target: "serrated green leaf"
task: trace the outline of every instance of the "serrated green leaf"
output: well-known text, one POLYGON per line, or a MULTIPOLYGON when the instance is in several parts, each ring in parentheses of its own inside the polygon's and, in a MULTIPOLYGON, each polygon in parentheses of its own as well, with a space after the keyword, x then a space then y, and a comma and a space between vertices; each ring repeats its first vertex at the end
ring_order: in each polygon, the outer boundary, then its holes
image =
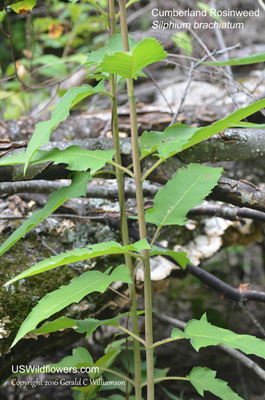
POLYGON ((85 98, 95 93, 104 92, 104 83, 102 80, 97 86, 93 88, 92 86, 85 84, 80 87, 75 87, 70 89, 60 100, 56 105, 52 112, 50 120, 38 123, 31 139, 28 146, 26 151, 25 166, 25 172, 27 168, 32 157, 39 147, 40 147, 48 142, 51 133, 55 127, 65 119, 69 114, 71 108, 76 104, 85 98))
POLYGON ((0 248, 0 256, 4 253, 15 243, 39 223, 46 218, 66 201, 71 198, 76 198, 82 196, 86 194, 86 189, 88 181, 91 179, 91 175, 87 173, 81 172, 74 175, 72 182, 69 186, 61 188, 51 194, 43 209, 36 212, 30 217, 4 242, 0 248))
MULTIPOLYGON (((101 368, 107 368, 111 365, 112 365, 115 360, 120 353, 122 351, 119 349, 115 349, 105 354, 99 359, 95 362, 95 366, 101 368)), ((92 374, 89 375, 92 377, 93 380, 92 374)))
POLYGON ((51 364, 49 366, 50 368, 54 368, 58 369, 63 368, 67 368, 71 369, 76 368, 80 368, 84 366, 92 367, 94 364, 93 360, 90 354, 86 349, 82 347, 78 347, 78 348, 73 349, 72 355, 64 357, 59 363, 51 364))
POLYGON ((178 328, 174 328, 171 333, 171 337, 175 339, 178 338, 178 339, 182 338, 185 339, 189 339, 189 335, 185 333, 185 332, 178 328))
POLYGON ((60 266, 71 263, 82 261, 89 259, 106 255, 117 254, 125 254, 131 251, 138 251, 149 248, 149 243, 145 240, 141 240, 139 241, 127 246, 122 246, 118 243, 113 241, 100 243, 66 252, 59 255, 48 258, 36 264, 30 268, 15 277, 6 283, 5 286, 9 285, 17 280, 41 273, 60 266))
POLYGON ((174 338, 180 336, 191 340, 192 346, 198 351, 200 348, 214 345, 222 344, 242 351, 247 354, 253 354, 260 357, 265 358, 265 341, 249 335, 240 335, 233 332, 232 331, 214 326, 210 323, 207 320, 206 314, 204 314, 200 320, 192 320, 188 322, 185 328, 185 332, 178 329, 173 329, 171 336, 174 338))
MULTIPOLYGON (((144 131, 140 139, 139 146, 142 156, 146 156, 152 154, 158 150, 158 155, 162 158, 166 158, 170 157, 178 152, 182 151, 183 146, 189 142, 189 141, 198 130, 199 128, 195 127, 191 127, 186 125, 182 125, 180 122, 169 127, 163 132, 155 131, 144 131)), ((8 165, 23 164, 25 161, 25 152, 19 153, 4 158, 0 160, 0 165, 8 165)), ((44 161, 41 159, 45 153, 39 149, 32 158, 32 164, 44 161)), ((70 146, 73 147, 80 147, 78 146, 70 146)))
POLYGON ((146 221, 154 224, 159 228, 165 225, 184 225, 186 222, 186 216, 189 210, 202 202, 204 197, 208 195, 217 183, 222 171, 222 168, 212 168, 207 166, 196 164, 191 164, 186 168, 179 169, 171 180, 161 189, 157 193, 154 199, 154 206, 146 211, 146 221))
MULTIPOLYGON (((195 145, 225 129, 237 126, 249 127, 240 121, 242 120, 265 107, 265 99, 261 100, 243 108, 241 108, 224 118, 217 121, 211 125, 202 128, 190 127, 179 123, 171 126, 163 132, 152 131, 150 132, 145 131, 141 137, 139 146, 143 157, 158 151, 158 156, 165 159, 177 153, 195 145)), ((262 125, 260 128, 256 124, 255 128, 262 129, 262 125)))
POLYGON ((77 303, 85 296, 95 291, 103 293, 112 282, 119 281, 126 283, 131 283, 131 280, 128 268, 124 264, 117 267, 108 275, 99 271, 88 271, 73 279, 71 281, 67 286, 62 286, 58 289, 48 294, 42 298, 27 317, 21 326, 11 346, 12 347, 29 332, 36 328, 39 323, 40 322, 73 303, 77 303))
MULTIPOLYGON (((56 363, 50 364, 43 366, 47 372, 52 371, 55 369, 57 373, 58 372, 69 372, 73 371, 73 373, 76 369, 80 369, 81 367, 90 368, 94 366, 93 360, 90 354, 85 348, 81 347, 76 347, 78 348, 73 349, 72 354, 71 356, 67 356, 63 358, 60 362, 56 363)), ((28 373, 22 375, 25 375, 35 373, 39 373, 38 368, 36 368, 32 367, 28 373)))
POLYGON ((130 338, 126 338, 128 337, 124 338, 121 339, 117 340, 116 340, 110 343, 105 347, 104 352, 104 353, 108 353, 108 352, 113 350, 114 349, 119 348, 120 350, 125 343, 126 345, 127 340, 130 341, 130 338))
MULTIPOLYGON (((98 50, 89 52, 88 55, 88 65, 92 64, 98 66, 103 60, 106 55, 110 55, 116 52, 122 52, 123 50, 122 34, 116 34, 112 36, 111 37, 106 45, 98 50)), ((131 51, 137 44, 137 43, 130 35, 128 36, 129 42, 129 47, 131 51)))
POLYGON ((55 332, 59 330, 76 327, 77 325, 76 321, 67 317, 63 316, 62 316, 53 321, 49 321, 45 323, 39 328, 32 331, 31 333, 36 333, 41 334, 55 332))
MULTIPOLYGON (((121 350, 119 349, 115 349, 105 354, 95 362, 94 366, 99 368, 99 370, 102 368, 108 368, 110 367, 121 352, 121 350)), ((91 379, 95 379, 101 375, 102 375, 103 371, 97 372, 92 372, 92 370, 89 374, 89 376, 91 379)))
POLYGON ((128 313, 124 313, 126 314, 120 314, 113 318, 103 320, 99 320, 94 318, 87 318, 84 320, 76 321, 77 328, 76 332, 81 333, 86 333, 86 338, 88 338, 99 326, 106 325, 111 326, 118 327, 118 321, 120 318, 128 315, 128 313))
POLYGON ((211 125, 206 127, 200 128, 195 132, 193 136, 189 141, 189 142, 182 147, 182 150, 191 147, 200 142, 229 127, 233 124, 235 124, 242 120, 246 118, 250 115, 260 110, 265 107, 265 99, 255 102, 248 106, 239 109, 234 112, 223 119, 217 121, 211 125))
POLYGON ((161 248, 158 246, 153 246, 150 252, 150 256, 161 255, 166 255, 171 257, 172 258, 184 269, 186 268, 187 263, 190 263, 190 261, 187 257, 187 254, 184 252, 179 252, 171 250, 161 248))
POLYGON ((154 131, 146 131, 141 135, 139 146, 142 156, 146 156, 153 153, 158 150, 159 156, 163 158, 167 158, 174 154, 181 151, 184 144, 187 143, 198 129, 199 128, 184 125, 178 123, 168 127, 164 132, 154 131))
POLYGON ((42 162, 51 161, 55 164, 63 163, 68 164, 67 169, 77 171, 85 171, 90 168, 91 175, 92 174, 104 167, 106 163, 111 161, 115 153, 115 150, 109 150, 105 151, 101 150, 95 150, 93 151, 85 150, 75 144, 63 150, 59 150, 58 148, 54 148, 49 151, 45 151, 39 150, 35 155, 32 160, 32 164, 34 165, 42 162))
POLYGON ((207 368, 195 367, 191 372, 188 377, 191 383, 195 388, 201 396, 204 396, 204 391, 208 391, 215 395, 223 400, 244 400, 236 394, 227 384, 227 382, 216 378, 216 371, 213 371, 207 368))
POLYGON ((24 150, 23 152, 17 153, 13 155, 5 157, 0 159, 0 165, 15 165, 24 164, 25 160, 25 157, 26 153, 24 150))
POLYGON ((135 78, 138 72, 142 70, 145 67, 149 65, 162 60, 167 57, 167 53, 166 53, 161 45, 153 38, 145 38, 136 45, 131 51, 127 53, 123 52, 116 52, 110 55, 105 55, 104 59, 99 65, 99 69, 101 72, 105 72, 121 76, 125 78, 135 78))
POLYGON ((64 316, 58 318, 53 321, 49 321, 44 323, 41 327, 32 331, 31 333, 36 333, 41 334, 54 332, 62 329, 75 328, 77 333, 86 333, 86 337, 89 337, 99 326, 104 325, 114 326, 117 327, 118 325, 118 320, 122 317, 127 316, 130 314, 125 312, 124 314, 120 314, 115 317, 110 319, 100 320, 93 318, 87 318, 83 320, 74 320, 64 316))
POLYGON ((217 66, 225 66, 242 65, 246 65, 255 63, 264 62, 265 60, 265 52, 259 52, 261 53, 256 53, 251 55, 238 58, 236 58, 230 59, 226 61, 214 62, 203 62, 202 64, 217 66))
MULTIPOLYGON (((92 174, 103 168, 106 163, 111 162, 113 157, 115 153, 115 150, 109 150, 105 151, 101 150, 96 150, 92 151, 83 149, 77 145, 73 145, 63 150, 57 149, 59 148, 54 148, 48 151, 42 150, 37 150, 33 156, 31 160, 31 164, 34 165, 41 163, 48 162, 52 162, 55 164, 63 163, 68 165, 67 169, 77 171, 85 171, 89 169, 92 174)), ((25 163, 26 152, 21 152, 4 158, 0 160, 0 165, 14 165, 21 164, 25 163)))

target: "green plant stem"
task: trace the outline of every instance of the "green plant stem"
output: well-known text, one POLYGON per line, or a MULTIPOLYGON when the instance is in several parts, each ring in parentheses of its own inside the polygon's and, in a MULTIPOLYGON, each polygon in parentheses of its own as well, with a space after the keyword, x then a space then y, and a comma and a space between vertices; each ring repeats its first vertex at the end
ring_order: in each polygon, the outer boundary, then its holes
POLYGON ((142 260, 146 259, 141 255, 133 252, 128 251, 128 253, 130 256, 138 259, 138 258, 142 260))
MULTIPOLYGON (((133 337, 134 351, 135 377, 135 396, 136 400, 141 400, 142 396, 141 389, 141 368, 140 341, 138 324, 137 309, 134 281, 134 273, 132 259, 129 254, 125 254, 125 263, 129 269, 131 278, 133 283, 129 285, 129 290, 131 302, 132 322, 132 327, 133 333, 123 328, 121 329, 133 337)), ((127 218, 126 209, 124 185, 124 175, 119 167, 121 164, 121 157, 119 139, 118 120, 116 99, 114 96, 112 115, 112 126, 114 146, 116 151, 115 156, 115 163, 119 164, 116 168, 116 174, 118 190, 118 195, 120 208, 121 222, 121 232, 123 244, 124 246, 129 245, 129 239, 127 218)), ((111 87, 115 92, 115 86, 114 77, 111 75, 111 87)))
MULTIPOLYGON (((116 95, 116 84, 114 75, 110 75, 110 88, 113 99, 112 104, 112 130, 115 153, 115 164, 119 203, 121 219, 121 232, 123 244, 124 246, 129 245, 129 238, 127 217, 126 208, 124 184, 124 175, 123 171, 134 178, 134 174, 130 171, 122 168, 122 164, 120 148, 118 119, 116 95)), ((135 380, 134 378, 135 396, 136 400, 142 400, 141 379, 141 363, 140 342, 138 322, 137 308, 135 287, 134 280, 134 272, 132 258, 130 254, 125 254, 125 263, 129 269, 131 278, 133 283, 129 285, 129 290, 131 302, 132 322, 132 332, 128 332, 133 338, 134 358, 135 380)), ((114 0, 109 0, 109 22, 110 34, 111 36, 115 34, 115 13, 114 0)))
POLYGON ((143 263, 143 262, 145 259, 143 256, 142 258, 137 264, 135 267, 134 272, 134 279, 136 275, 138 270, 141 266, 143 263))
POLYGON ((107 17, 107 15, 105 11, 93 0, 87 0, 87 2, 91 4, 99 11, 102 16, 107 17))
POLYGON ((133 385, 134 385, 134 381, 129 378, 125 375, 121 374, 114 370, 108 368, 100 367, 99 368, 99 369, 105 372, 109 372, 125 380, 133 385))
MULTIPOLYGON (((152 291, 150 267, 149 253, 148 250, 142 250, 142 254, 145 259, 144 262, 144 277, 145 311, 145 330, 146 356, 148 380, 148 400, 154 400, 154 371, 153 348, 152 349, 153 341, 152 305, 152 291)), ((131 122, 132 147, 134 170, 136 193, 137 207, 140 239, 146 239, 147 237, 144 210, 144 205, 143 192, 141 178, 141 171, 139 159, 138 139, 136 107, 132 80, 127 79, 128 88, 131 122)))
POLYGON ((183 337, 178 337, 174 338, 169 338, 156 342, 153 344, 153 348, 166 344, 170 342, 178 340, 183 339, 183 337))
POLYGON ((162 227, 161 226, 157 228, 150 244, 150 252, 155 242, 162 227))
POLYGON ((134 333, 127 329, 122 326, 118 325, 119 329, 126 333, 130 336, 131 336, 139 342, 143 344, 145 346, 146 346, 146 342, 142 339, 141 338, 139 335, 135 335, 134 333))
MULTIPOLYGON (((129 102, 130 116, 133 163, 134 175, 136 190, 137 207, 140 239, 146 239, 147 237, 144 209, 143 188, 142 190, 141 173, 140 160, 138 142, 137 115, 133 84, 133 79, 126 79, 129 102)), ((144 282, 145 304, 145 335, 146 351, 147 373, 147 400, 154 400, 154 372, 153 345, 153 334, 152 311, 152 292, 149 255, 148 250, 143 250, 141 254, 145 257, 144 266, 144 282)), ((119 0, 120 10, 121 28, 123 44, 123 48, 125 52, 129 52, 128 32, 127 25, 125 1, 123 0, 119 0)))
MULTIPOLYGON (((115 160, 115 162, 110 161, 107 163, 115 167, 117 172, 117 169, 122 171, 124 172, 133 178, 134 178, 134 174, 129 170, 121 165, 117 162, 115 160)), ((113 134, 113 138, 114 140, 114 136, 113 134)), ((116 160, 116 158, 114 159, 116 160)), ((116 151, 116 148, 115 149, 116 151)), ((117 154, 117 151, 116 152, 117 154)))
POLYGON ((142 177, 141 180, 142 182, 148 177, 150 173, 154 170, 161 164, 166 160, 164 158, 160 158, 150 169, 148 169, 142 177))
MULTIPOLYGON (((160 381, 175 380, 179 380, 190 381, 190 379, 185 377, 171 376, 169 377, 163 377, 154 379, 154 382, 157 383, 162 382, 160 381)), ((143 387, 147 386, 147 382, 145 382, 142 384, 142 388, 143 387)))
MULTIPOLYGON (((125 7, 126 9, 132 5, 135 1, 135 0, 131 1, 128 1, 130 2, 126 3, 125 7)), ((120 16, 120 11, 116 16, 116 22, 118 20, 120 16)))

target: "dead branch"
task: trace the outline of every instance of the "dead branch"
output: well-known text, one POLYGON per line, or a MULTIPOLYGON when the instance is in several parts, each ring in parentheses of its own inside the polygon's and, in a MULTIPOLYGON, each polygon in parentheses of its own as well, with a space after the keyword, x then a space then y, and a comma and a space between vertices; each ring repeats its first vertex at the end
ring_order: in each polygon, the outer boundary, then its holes
MULTIPOLYGON (((188 217, 197 216, 214 216, 233 221, 237 221, 246 218, 262 222, 265 222, 265 212, 245 208, 231 207, 227 205, 218 205, 208 204, 206 205, 198 206, 191 209, 187 215, 188 217)), ((60 188, 69 185, 65 182, 43 181, 34 181, 24 181, 4 183, 0 184, 0 198, 13 195, 18 193, 23 194, 30 193, 47 195, 60 188)), ((113 200, 118 200, 118 188, 111 186, 87 185, 86 198, 97 198, 113 200)), ((157 192, 158 187, 147 182, 144 182, 143 189, 145 197, 153 198, 157 192)), ((129 184, 125 186, 125 195, 127 199, 136 197, 135 187, 129 184)), ((17 217, 8 217, 0 215, 0 219, 16 219, 17 217)), ((77 218, 82 216, 76 215, 77 218)), ((61 216, 65 216, 63 213, 61 216)))
MULTIPOLYGON (((181 162, 177 157, 173 157, 150 174, 148 180, 164 184, 173 176, 177 169, 190 162, 199 162, 235 160, 246 160, 260 158, 264 158, 265 150, 265 136, 263 130, 252 130, 232 129, 226 131, 225 136, 217 136, 200 144, 189 150, 181 154, 181 162)), ((265 212, 265 191, 246 181, 234 181, 227 178, 221 177, 217 186, 209 197, 216 200, 227 202, 240 207, 245 207, 265 212)), ((0 182, 14 182, 26 180, 46 180, 67 179, 69 172, 64 164, 53 165, 51 161, 33 166, 31 165, 27 171, 26 176, 23 173, 23 165, 0 166, 0 182)), ((42 148, 48 150, 55 147, 63 149, 75 144, 87 150, 93 150, 97 149, 108 150, 112 148, 112 139, 100 138, 102 139, 88 139, 71 141, 51 142, 42 148)), ((124 165, 129 165, 131 162, 131 147, 130 138, 121 139, 121 151, 124 165)), ((142 164, 142 169, 146 170, 150 168, 157 159, 154 157, 147 157, 142 164)), ((14 151, 20 152, 21 148, 14 151)))
MULTIPOLYGON (((212 290, 219 294, 221 297, 226 298, 239 304, 243 304, 249 301, 254 301, 258 302, 265 303, 265 293, 257 291, 251 290, 245 290, 241 291, 232 287, 228 284, 222 281, 210 273, 197 266, 188 263, 186 267, 185 272, 189 273, 196 277, 208 287, 212 290)), ((136 240, 139 240, 139 232, 133 227, 129 226, 129 235, 136 240)), ((176 265, 178 265, 176 261, 172 257, 168 256, 163 256, 172 262, 176 265)), ((109 221, 110 226, 119 226, 117 221, 109 221)), ((159 247, 165 249, 159 242, 154 243, 159 247)), ((174 270, 171 276, 174 276, 174 270)), ((147 239, 151 241, 150 237, 147 239)), ((179 275, 178 271, 175 272, 179 275)))

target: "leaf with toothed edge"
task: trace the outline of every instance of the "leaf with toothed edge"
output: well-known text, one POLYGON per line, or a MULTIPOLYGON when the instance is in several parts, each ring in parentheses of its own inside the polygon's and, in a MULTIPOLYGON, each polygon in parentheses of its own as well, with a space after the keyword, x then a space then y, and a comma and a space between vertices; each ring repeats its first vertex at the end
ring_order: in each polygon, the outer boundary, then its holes
POLYGON ((181 338, 190 339, 192 347, 193 346, 197 352, 202 348, 220 344, 237 349, 247 354, 252 354, 265 359, 265 341, 250 335, 243 335, 237 334, 229 330, 215 326, 208 322, 205 313, 200 320, 192 320, 187 323, 184 332, 176 327, 171 334, 172 338, 181 338))
POLYGON ((154 199, 153 207, 148 209, 146 212, 146 222, 155 224, 159 228, 165 225, 184 225, 186 222, 186 216, 190 209, 202 203, 204 197, 208 195, 216 184, 221 175, 222 168, 213 168, 198 164, 191 164, 186 168, 179 169, 171 180, 161 189, 157 193, 154 199))
POLYGON ((95 87, 85 84, 80 87, 76 87, 69 89, 56 105, 53 110, 51 116, 49 120, 38 123, 31 139, 29 143, 26 152, 24 173, 37 149, 48 142, 51 133, 57 125, 59 125, 69 114, 72 107, 82 100, 91 95, 95 93, 104 92, 105 94, 104 82, 100 81, 98 85, 95 87))
POLYGON ((90 293, 97 291, 103 293, 112 282, 119 281, 126 283, 132 283, 128 268, 124 265, 120 265, 114 269, 110 274, 109 271, 110 269, 104 273, 97 271, 88 271, 73 279, 70 282, 67 286, 62 286, 58 289, 48 294, 42 298, 23 322, 11 346, 12 347, 29 332, 36 328, 39 323, 40 322, 73 303, 77 303, 84 297, 90 293))
MULTIPOLYGON (((80 146, 74 145, 62 150, 55 148, 47 151, 45 150, 37 150, 33 156, 31 160, 31 165, 35 165, 41 163, 52 162, 55 164, 63 163, 68 165, 67 169, 77 171, 86 171, 90 168, 90 173, 93 174, 102 168, 103 168, 106 163, 111 162, 113 157, 115 153, 115 150, 88 150, 82 149, 80 146)), ((26 152, 21 152, 4 158, 0 160, 0 165, 13 165, 22 164, 25 162, 26 152)))
POLYGON ((98 70, 101 72, 105 72, 120 76, 124 78, 130 78, 128 79, 136 78, 138 73, 145 67, 149 66, 149 65, 162 60, 166 58, 167 54, 157 40, 153 38, 145 38, 136 44, 130 52, 117 51, 109 55, 105 55, 102 61, 100 62, 98 70))
POLYGON ((87 184, 92 177, 89 173, 83 172, 75 173, 74 174, 72 179, 72 183, 68 186, 59 189, 51 194, 48 199, 43 209, 40 210, 31 215, 16 231, 12 233, 10 237, 4 242, 0 248, 0 255, 4 254, 8 249, 12 246, 27 233, 32 229, 39 223, 45 219, 70 198, 75 198, 86 195, 86 190, 87 184))
POLYGON ((47 258, 31 267, 7 282, 5 286, 9 285, 14 282, 18 280, 44 272, 50 270, 59 266, 82 261, 106 255, 120 254, 124 254, 135 251, 136 252, 140 251, 144 249, 149 249, 150 246, 146 240, 142 240, 126 246, 123 246, 118 243, 113 241, 100 243, 88 246, 84 248, 80 248, 65 252, 65 253, 47 258))
POLYGON ((204 391, 208 391, 223 400, 244 400, 236 394, 228 385, 227 382, 216 378, 216 371, 213 371, 207 368, 195 367, 191 372, 188 377, 188 378, 199 394, 204 397, 204 391))

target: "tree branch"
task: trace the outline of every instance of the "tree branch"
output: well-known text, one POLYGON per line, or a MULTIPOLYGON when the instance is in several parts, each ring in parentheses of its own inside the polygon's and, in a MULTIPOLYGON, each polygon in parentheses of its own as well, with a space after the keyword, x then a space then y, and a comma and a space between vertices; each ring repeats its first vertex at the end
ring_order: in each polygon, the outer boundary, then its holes
MULTIPOLYGON (((185 152, 181 153, 181 162, 177 157, 173 157, 158 167, 149 175, 148 180, 164 184, 173 176, 177 169, 185 165, 182 161, 186 163, 195 162, 219 161, 231 159, 232 160, 263 158, 265 153, 265 138, 264 131, 232 129, 226 131, 230 139, 224 142, 219 138, 213 138, 202 143, 185 152)), ((219 180, 218 185, 213 191, 209 198, 230 203, 237 206, 249 208, 265 212, 265 191, 257 187, 246 181, 236 181, 222 177, 219 180)), ((51 161, 33 166, 30 166, 25 177, 23 174, 23 165, 0 166, 0 182, 14 182, 23 180, 40 179, 48 180, 63 179, 67 178, 69 174, 65 164, 53 165, 51 161)), ((108 150, 112 148, 112 139, 99 138, 101 139, 89 139, 70 141, 52 142, 42 147, 47 150, 56 147, 64 149, 72 145, 80 145, 83 149, 92 150, 99 149, 104 150, 108 150)), ((130 139, 120 139, 121 143, 121 152, 124 165, 127 166, 131 163, 131 148, 130 139)), ((149 157, 142 161, 142 167, 143 171, 149 169, 158 158, 153 157, 149 157)), ((107 169, 112 170, 111 165, 107 169)), ((14 152, 20 152, 20 149, 14 152)), ((105 175, 106 178, 110 177, 105 175)))
MULTIPOLYGON (((198 278, 198 279, 206 285, 212 290, 216 292, 221 296, 229 299, 238 303, 238 304, 243 303, 247 301, 254 301, 258 302, 265 303, 265 293, 251 290, 245 290, 241 291, 232 287, 228 284, 222 281, 208 272, 199 267, 188 263, 186 267, 185 272, 187 272, 198 278)), ((138 231, 134 228, 129 227, 129 233, 135 240, 139 240, 139 235, 138 231)), ((176 265, 180 265, 170 256, 162 255, 176 265)), ((160 248, 167 249, 161 245, 157 242, 154 244, 160 248)), ((110 221, 110 225, 116 226, 117 221, 110 221)), ((172 274, 174 277, 174 270, 172 274)))
MULTIPOLYGON (((45 181, 41 180, 37 181, 33 180, 34 181, 22 181, 14 182, 0 183, 0 198, 6 196, 10 196, 14 194, 21 193, 34 193, 43 194, 47 195, 58 189, 69 185, 69 183, 63 182, 45 181)), ((117 187, 109 186, 91 185, 87 185, 86 196, 88 198, 95 198, 115 200, 118 199, 118 191, 117 187)), ((143 188, 144 196, 154 197, 157 192, 158 187, 147 182, 144 182, 143 188)), ((126 184, 125 193, 126 198, 136 198, 135 188, 132 184, 126 184)))
MULTIPOLYGON (((216 205, 208 204, 195 207, 189 211, 187 215, 188 217, 197 216, 214 216, 233 221, 237 221, 243 218, 247 218, 265 223, 265 212, 253 210, 246 208, 230 207, 226 205, 216 205)), ((0 183, 0 197, 10 196, 19 193, 35 193, 47 195, 60 188, 68 185, 69 183, 49 181, 23 181, 8 183, 0 183)), ((86 198, 97 198, 113 200, 118 200, 118 191, 117 187, 110 186, 88 185, 86 192, 86 198)), ((157 192, 158 187, 147 182, 144 182, 143 186, 144 196, 153 198, 157 192)), ((125 188, 125 195, 127 199, 136 197, 135 188, 132 184, 127 184, 125 188)))

